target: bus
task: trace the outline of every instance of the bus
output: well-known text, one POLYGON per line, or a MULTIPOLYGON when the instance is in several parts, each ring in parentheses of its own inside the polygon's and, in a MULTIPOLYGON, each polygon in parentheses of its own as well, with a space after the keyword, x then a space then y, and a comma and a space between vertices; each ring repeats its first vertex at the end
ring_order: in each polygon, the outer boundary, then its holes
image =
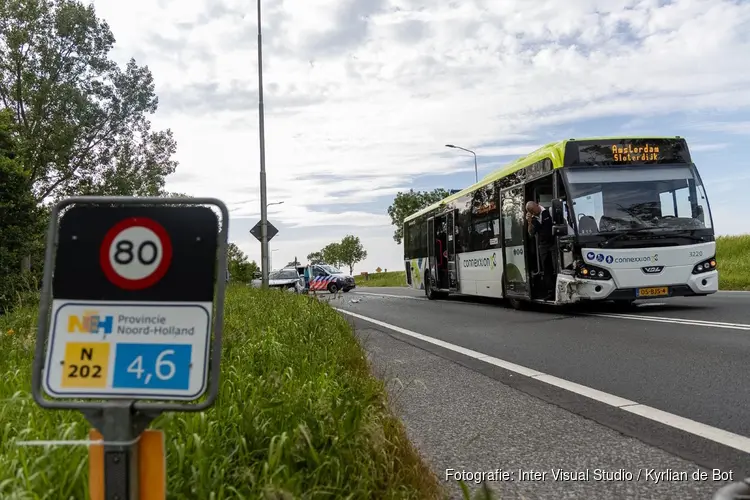
POLYGON ((491 173, 480 181, 404 218, 403 241, 407 286, 424 290, 428 300, 458 294, 507 299, 515 309, 534 302, 559 305, 604 300, 627 306, 640 299, 709 295, 719 290, 714 230, 706 192, 684 137, 612 137, 563 140, 545 145, 491 173), (539 262, 538 237, 531 237, 527 229, 525 204, 534 200, 549 211, 553 221, 553 276, 546 280, 539 262))

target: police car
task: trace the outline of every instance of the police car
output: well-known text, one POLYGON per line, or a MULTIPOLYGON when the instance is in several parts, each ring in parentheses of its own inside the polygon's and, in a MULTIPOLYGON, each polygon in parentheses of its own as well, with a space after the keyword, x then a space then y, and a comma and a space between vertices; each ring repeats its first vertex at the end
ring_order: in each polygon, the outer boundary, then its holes
MULTIPOLYGON (((321 263, 312 265, 312 275, 306 288, 311 291, 323 291, 327 290, 331 293, 336 293, 339 289, 344 292, 348 292, 356 287, 355 282, 353 277, 330 265, 321 263)), ((305 271, 308 266, 298 265, 297 270, 300 276, 305 276, 305 271)))

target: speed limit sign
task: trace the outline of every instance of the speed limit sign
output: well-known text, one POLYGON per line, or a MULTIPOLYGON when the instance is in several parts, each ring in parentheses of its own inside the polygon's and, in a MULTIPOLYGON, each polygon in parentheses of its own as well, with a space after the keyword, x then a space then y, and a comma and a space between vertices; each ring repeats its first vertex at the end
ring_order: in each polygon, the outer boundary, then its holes
POLYGON ((100 249, 100 264, 107 279, 118 287, 128 290, 139 290, 151 286, 160 280, 166 273, 169 268, 172 258, 172 244, 168 233, 161 224, 150 218, 144 217, 131 217, 117 223, 108 231, 103 240, 100 249))

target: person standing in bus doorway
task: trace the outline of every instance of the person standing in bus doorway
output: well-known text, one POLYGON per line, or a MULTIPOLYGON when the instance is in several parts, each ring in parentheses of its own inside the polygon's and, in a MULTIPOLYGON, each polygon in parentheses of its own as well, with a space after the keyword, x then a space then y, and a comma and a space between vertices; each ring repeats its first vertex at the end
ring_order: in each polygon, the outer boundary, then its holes
POLYGON ((554 241, 552 231, 553 226, 551 214, 546 208, 533 201, 529 201, 526 205, 526 218, 528 225, 528 232, 532 237, 537 236, 539 258, 545 289, 545 299, 550 300, 554 299, 554 281, 553 283, 554 269, 552 255, 553 245, 554 241))

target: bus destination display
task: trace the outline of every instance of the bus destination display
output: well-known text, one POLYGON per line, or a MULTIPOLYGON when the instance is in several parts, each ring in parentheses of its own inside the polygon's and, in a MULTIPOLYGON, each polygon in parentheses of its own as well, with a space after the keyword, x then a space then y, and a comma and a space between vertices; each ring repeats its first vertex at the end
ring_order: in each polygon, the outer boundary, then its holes
POLYGON ((565 166, 601 165, 653 164, 668 163, 690 163, 689 155, 684 139, 618 139, 620 140, 590 141, 572 141, 566 144, 565 166))

